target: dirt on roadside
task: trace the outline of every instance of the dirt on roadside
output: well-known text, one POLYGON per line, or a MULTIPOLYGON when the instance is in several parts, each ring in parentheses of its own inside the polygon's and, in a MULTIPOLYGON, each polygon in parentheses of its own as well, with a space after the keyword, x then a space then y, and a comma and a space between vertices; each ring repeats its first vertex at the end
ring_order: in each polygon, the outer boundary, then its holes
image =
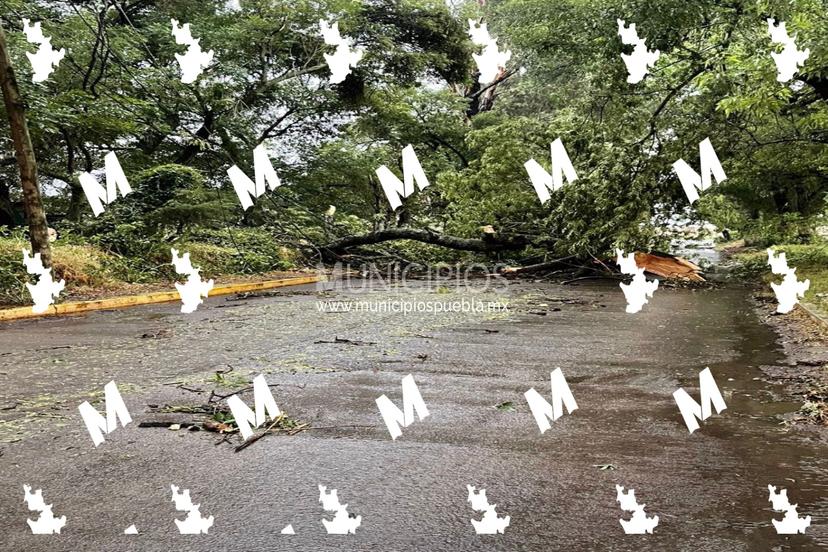
POLYGON ((775 313, 775 302, 773 294, 760 292, 754 295, 757 311, 761 319, 779 335, 779 343, 784 349, 788 361, 786 365, 763 366, 762 370, 774 381, 783 384, 786 393, 793 399, 802 402, 802 408, 787 421, 798 426, 810 426, 815 430, 821 440, 828 442, 828 325, 814 317, 800 304, 791 312, 783 315, 775 313))

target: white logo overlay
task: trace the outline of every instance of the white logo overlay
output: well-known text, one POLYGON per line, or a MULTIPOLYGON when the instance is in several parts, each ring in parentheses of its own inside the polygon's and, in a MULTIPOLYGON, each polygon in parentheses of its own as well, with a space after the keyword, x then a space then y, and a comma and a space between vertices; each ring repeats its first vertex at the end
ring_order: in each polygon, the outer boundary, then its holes
POLYGON ((179 26, 179 22, 171 18, 172 32, 177 45, 187 45, 188 48, 184 55, 179 54, 175 54, 182 73, 181 82, 185 84, 190 84, 195 82, 204 69, 212 63, 214 54, 213 49, 207 52, 203 52, 199 43, 200 39, 194 39, 191 34, 189 23, 179 26))
POLYGON ((497 39, 491 37, 485 23, 478 24, 473 20, 469 18, 469 29, 468 33, 473 43, 477 46, 483 46, 482 54, 472 54, 479 71, 479 84, 488 84, 496 80, 503 70, 504 72, 506 64, 510 59, 512 54, 510 51, 501 52, 497 44, 497 39))
POLYGON ((24 485, 24 499, 30 511, 35 511, 40 513, 39 517, 35 520, 27 519, 27 522, 33 534, 60 534, 61 530, 66 525, 66 515, 55 519, 52 509, 52 504, 46 505, 40 488, 32 494, 30 485, 24 485))
POLYGON ((409 144, 402 151, 403 182, 399 180, 384 164, 375 171, 384 192, 393 210, 397 209, 402 205, 401 198, 408 198, 414 191, 414 181, 421 191, 429 186, 429 182, 414 151, 413 146, 409 144))
POLYGON ((319 500, 324 510, 328 512, 335 512, 334 518, 330 520, 322 518, 322 522, 328 534, 336 534, 340 535, 351 534, 355 534, 356 530, 361 524, 362 516, 347 513, 348 504, 340 504, 337 494, 337 490, 326 491, 327 487, 320 485, 318 487, 320 495, 319 500))
POLYGON ((777 68, 777 80, 783 83, 789 81, 808 58, 810 53, 810 49, 800 50, 795 46, 795 37, 790 37, 786 29, 786 22, 781 22, 775 26, 775 19, 769 17, 767 20, 769 33, 773 43, 785 45, 782 52, 770 52, 773 58, 777 68))
POLYGON ((708 137, 699 144, 701 171, 701 175, 694 170, 681 158, 673 164, 673 168, 678 177, 687 196, 691 204, 700 198, 698 192, 706 190, 712 185, 711 174, 715 177, 717 183, 724 181, 727 177, 708 137))
POLYGON ((776 512, 784 512, 785 514, 782 520, 771 519, 778 534, 790 534, 805 533, 806 528, 810 526, 811 520, 811 516, 800 518, 797 512, 797 504, 791 505, 788 500, 786 488, 777 493, 776 487, 768 484, 769 500, 772 504, 772 509, 776 512))
POLYGON ((403 410, 400 410, 385 394, 375 400, 393 441, 402 434, 401 427, 408 427, 414 420, 415 411, 421 421, 430 414, 411 373, 402 379, 403 410))
POLYGON ((648 73, 648 69, 654 66, 660 56, 659 50, 652 51, 647 49, 646 44, 646 39, 640 39, 638 36, 635 23, 631 24, 625 29, 625 21, 617 18, 618 32, 623 44, 635 46, 632 54, 626 54, 622 53, 621 56, 626 66, 628 73, 627 82, 633 84, 640 82, 648 73))
POLYGON ((563 406, 566 406, 567 412, 571 414, 578 406, 560 368, 556 369, 550 373, 552 404, 548 403, 533 387, 524 394, 533 416, 542 434, 552 427, 548 419, 555 421, 563 415, 563 406))
POLYGON ((123 427, 130 423, 132 419, 114 380, 104 386, 104 395, 106 418, 101 415, 87 400, 77 407, 96 448, 105 441, 104 434, 108 434, 116 429, 119 419, 123 427))
POLYGON ((99 184, 95 176, 90 173, 84 172, 80 173, 79 180, 86 197, 96 217, 104 211, 103 203, 110 204, 116 199, 119 191, 122 197, 128 195, 132 190, 115 153, 110 151, 105 157, 105 171, 106 189, 99 184))
POLYGON ((635 495, 634 489, 629 489, 625 494, 623 486, 616 485, 616 489, 617 495, 616 499, 621 509, 628 512, 634 512, 630 520, 619 519, 625 534, 652 534, 654 528, 659 524, 659 516, 647 517, 645 510, 646 504, 638 504, 635 495))
POLYGON ((264 146, 260 144, 253 150, 255 183, 236 165, 232 166, 227 172, 236 193, 245 211, 253 205, 251 198, 257 198, 264 194, 266 187, 273 191, 281 186, 281 182, 271 163, 264 146))
POLYGON ((58 51, 53 49, 51 45, 51 37, 45 37, 42 32, 40 21, 30 26, 30 19, 22 19, 24 25, 23 30, 29 43, 40 45, 38 49, 35 53, 25 52, 32 66, 33 73, 32 78, 32 82, 38 83, 46 80, 57 67, 66 54, 63 48, 58 51))
POLYGON ((644 274, 644 269, 637 266, 632 252, 625 257, 622 250, 616 248, 617 259, 616 261, 619 266, 622 274, 633 275, 633 279, 630 284, 619 283, 627 302, 626 313, 637 313, 642 309, 643 305, 649 302, 648 298, 651 298, 658 287, 659 282, 657 279, 651 280, 647 280, 644 274))
POLYGON ((551 144, 551 164, 552 174, 548 173, 535 159, 529 159, 524 165, 533 186, 542 204, 550 200, 550 191, 555 191, 563 187, 563 176, 569 183, 576 181, 578 177, 560 137, 551 144))
POLYGON ((227 399, 227 403, 236 422, 243 440, 247 440, 254 434, 251 427, 256 428, 262 425, 266 420, 265 413, 273 420, 281 414, 263 374, 253 379, 254 404, 255 412, 248 407, 237 395, 233 395, 227 399))
POLYGON ((334 54, 323 54, 331 73, 330 82, 334 84, 344 81, 347 75, 351 73, 351 68, 356 66, 358 62, 362 59, 364 52, 361 48, 352 49, 353 43, 353 39, 349 38, 344 38, 340 35, 337 22, 330 24, 324 20, 320 20, 319 25, 325 44, 336 47, 334 54))
POLYGON ((61 279, 58 283, 52 279, 51 268, 45 268, 42 263, 41 258, 41 254, 37 253, 31 258, 29 249, 23 249, 23 262, 28 273, 38 277, 37 283, 33 285, 26 281, 26 286, 32 298, 33 302, 32 313, 41 313, 45 312, 58 296, 65 286, 65 280, 61 279))
POLYGON ((199 269, 193 267, 190 261, 189 252, 180 257, 178 252, 175 248, 171 248, 172 258, 172 262, 178 274, 187 276, 186 284, 174 283, 182 302, 181 313, 191 313, 195 311, 199 304, 203 303, 203 298, 207 298, 209 291, 214 287, 214 282, 211 278, 207 283, 202 281, 199 273, 199 269))
POLYGON ((190 497, 190 491, 186 489, 179 493, 179 487, 171 484, 172 497, 176 510, 188 513, 184 520, 174 519, 180 534, 208 534, 208 530, 212 527, 215 518, 212 515, 207 518, 202 517, 200 510, 200 504, 193 504, 190 497))
POLYGON ((477 535, 486 535, 503 534, 510 523, 510 516, 498 517, 496 510, 496 504, 490 505, 487 499, 485 489, 478 490, 473 486, 467 484, 468 496, 468 500, 473 510, 484 514, 481 520, 472 519, 471 522, 477 535))
POLYGON ((698 419, 704 421, 712 415, 711 404, 715 407, 717 415, 727 408, 725 402, 709 368, 705 368, 699 374, 700 399, 702 404, 697 403, 683 388, 676 390, 673 395, 688 429, 691 434, 699 428, 698 419))
POLYGON ((796 268, 789 268, 786 259, 786 254, 783 252, 775 256, 774 251, 771 248, 767 249, 768 257, 768 263, 771 267, 773 274, 782 275, 784 276, 782 283, 778 284, 771 282, 771 286, 776 296, 778 302, 777 313, 789 313, 799 301, 799 298, 803 298, 805 293, 810 288, 810 280, 798 281, 795 272, 796 268))

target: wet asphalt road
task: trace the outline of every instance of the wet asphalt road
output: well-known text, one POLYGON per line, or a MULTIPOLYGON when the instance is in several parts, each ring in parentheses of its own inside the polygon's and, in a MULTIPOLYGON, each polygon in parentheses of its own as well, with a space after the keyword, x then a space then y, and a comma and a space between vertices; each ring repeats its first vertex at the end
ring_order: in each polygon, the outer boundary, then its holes
MULTIPOLYGON (((193 315, 180 315, 176 305, 163 305, 56 320, 28 321, 0 326, 0 550, 176 551, 477 550, 686 550, 701 551, 816 550, 828 548, 828 448, 807 431, 787 429, 778 418, 799 406, 781 400, 781 388, 763 380, 761 367, 786 363, 775 335, 756 318, 744 290, 696 291, 661 289, 639 315, 626 315, 618 287, 512 284, 504 294, 510 298, 510 314, 318 313, 316 293, 285 294, 244 300, 210 299, 193 315), (187 417, 152 413, 148 405, 203 404, 212 390, 226 395, 264 372, 280 409, 316 428, 294 436, 269 435, 238 454, 214 433, 136 427, 141 421, 187 417), (120 384, 134 423, 113 432, 96 450, 76 410, 113 378, 120 384), (697 373, 709 365, 729 407, 690 436, 673 401, 672 393, 681 385, 698 398, 697 373), (392 442, 374 402, 383 393, 400 404, 402 376, 413 374, 432 415, 404 429, 402 437, 392 442), (522 396, 531 386, 549 397, 549 372, 561 367, 579 406, 541 435, 522 396), (61 536, 33 536, 28 531, 22 484, 41 488, 56 514, 69 518, 61 536), (338 489, 339 497, 363 521, 355 536, 325 535, 316 485, 338 489), (774 534, 767 484, 786 487, 800 514, 813 516, 807 534, 789 537, 774 534), (652 536, 624 535, 618 519, 629 518, 615 503, 615 483, 634 488, 639 501, 662 520, 652 536), (499 514, 512 517, 504 536, 476 536, 469 520, 482 517, 468 508, 466 484, 486 489, 499 514), (209 535, 179 536, 169 484, 187 488, 203 514, 216 516, 209 535), (140 530, 138 537, 121 534, 132 523, 140 530), (329 343, 339 337, 366 343, 329 343), (493 406, 511 400, 514 411, 493 406), (291 523, 297 535, 279 535, 291 523)), ((406 298, 449 302, 469 295, 421 290, 406 298)), ((383 300, 389 291, 358 294, 360 299, 383 300)))

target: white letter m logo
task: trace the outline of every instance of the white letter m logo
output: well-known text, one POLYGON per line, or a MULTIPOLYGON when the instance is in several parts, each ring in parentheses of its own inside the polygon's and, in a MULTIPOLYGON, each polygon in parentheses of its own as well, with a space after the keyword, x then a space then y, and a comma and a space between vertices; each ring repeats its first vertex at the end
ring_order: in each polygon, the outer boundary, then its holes
POLYGON ((245 211, 253 205, 251 197, 257 198, 264 194, 267 186, 272 191, 280 186, 281 182, 267 155, 264 146, 260 145, 253 150, 255 183, 236 165, 232 166, 227 172, 236 193, 245 211))
POLYGON ((83 172, 78 177, 82 188, 96 217, 104 211, 103 203, 110 204, 116 199, 118 190, 123 197, 129 194, 132 190, 115 153, 110 151, 105 157, 105 168, 106 190, 91 173, 83 172))
POLYGON ((235 420, 243 439, 246 440, 253 435, 252 427, 259 427, 266 421, 265 414, 266 411, 272 421, 281 413, 271 393, 268 385, 263 375, 258 375, 253 381, 254 402, 255 414, 236 394, 227 399, 227 403, 235 420))
POLYGON ((402 205, 401 198, 409 197, 414 191, 414 181, 421 191, 430 184, 420 164, 413 147, 409 144, 402 151, 403 181, 400 181, 384 164, 375 171, 393 211, 402 205))
POLYGON ((699 199, 699 191, 703 191, 707 189, 711 186, 711 173, 715 178, 717 183, 724 181, 727 177, 721 165, 709 138, 707 138, 699 144, 701 171, 701 175, 697 174, 682 158, 673 164, 673 168, 679 178, 683 188, 691 204, 699 199))
POLYGON ((683 388, 678 389, 673 395, 691 435, 699 426, 697 419, 704 421, 711 416, 711 403, 715 408, 717 414, 726 409, 725 403, 709 368, 705 368, 699 375, 700 398, 701 404, 697 403, 683 388))
POLYGON ((533 388, 527 391, 524 395, 542 434, 550 428, 549 418, 554 421, 563 415, 563 406, 566 406, 567 412, 571 414, 578 406, 560 368, 556 368, 550 375, 551 383, 552 405, 548 402, 533 388))
POLYGON ((427 407, 411 374, 402 379, 403 410, 400 410, 385 394, 375 400, 393 441, 402 434, 400 426, 407 427, 414 421, 414 411, 421 421, 429 415, 427 407))
POLYGON ((80 405, 78 409, 95 446, 95 448, 105 441, 104 435, 112 432, 117 426, 118 418, 123 426, 129 424, 132 420, 114 381, 110 381, 104 388, 104 395, 106 415, 105 419, 87 400, 80 405))
POLYGON ((565 148, 559 137, 551 145, 551 154, 552 172, 551 176, 534 158, 527 161, 524 165, 533 186, 542 204, 546 203, 551 197, 549 191, 555 191, 563 187, 563 179, 564 175, 569 183, 575 181, 578 177, 565 148))

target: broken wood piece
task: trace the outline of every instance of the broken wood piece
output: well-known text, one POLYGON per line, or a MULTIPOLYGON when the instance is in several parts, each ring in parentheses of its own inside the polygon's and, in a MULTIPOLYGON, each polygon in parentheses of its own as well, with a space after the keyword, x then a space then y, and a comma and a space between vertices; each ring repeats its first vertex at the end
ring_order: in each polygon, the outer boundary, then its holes
POLYGON ((699 282, 704 282, 705 280, 701 275, 702 269, 694 263, 683 258, 663 253, 659 253, 655 252, 651 253, 635 252, 635 261, 637 266, 652 274, 668 279, 678 279, 699 282))

